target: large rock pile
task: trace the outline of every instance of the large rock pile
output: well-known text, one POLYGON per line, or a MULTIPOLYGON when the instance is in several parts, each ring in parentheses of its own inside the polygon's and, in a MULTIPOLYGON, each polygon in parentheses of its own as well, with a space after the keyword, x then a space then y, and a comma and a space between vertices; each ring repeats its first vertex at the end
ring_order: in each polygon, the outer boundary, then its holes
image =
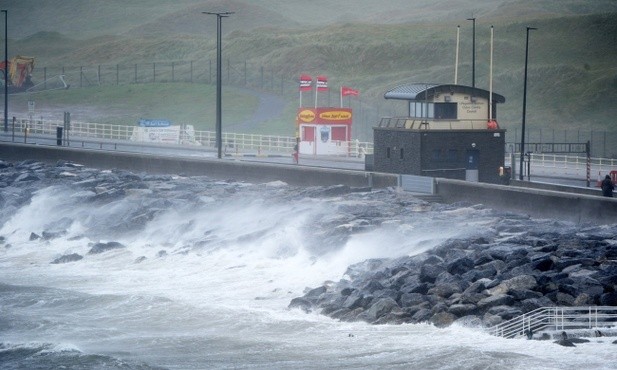
POLYGON ((617 240, 609 230, 591 227, 586 230, 561 233, 513 230, 508 230, 508 225, 503 224, 493 241, 484 237, 474 240, 451 240, 432 250, 419 255, 391 260, 370 260, 349 267, 343 280, 309 290, 304 296, 293 299, 289 306, 303 309, 307 311, 317 310, 325 315, 345 321, 364 321, 376 324, 430 322, 437 326, 446 326, 457 321, 467 325, 492 326, 538 308, 549 306, 617 305, 617 240))

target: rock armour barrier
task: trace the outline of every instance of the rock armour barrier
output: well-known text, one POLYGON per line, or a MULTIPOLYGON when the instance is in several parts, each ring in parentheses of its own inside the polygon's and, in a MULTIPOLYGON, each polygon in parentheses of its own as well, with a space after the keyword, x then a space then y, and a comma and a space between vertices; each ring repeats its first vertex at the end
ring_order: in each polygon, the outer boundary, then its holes
POLYGON ((466 325, 490 327, 540 307, 553 306, 617 305, 617 240, 611 231, 600 227, 590 228, 584 232, 576 231, 556 232, 535 230, 524 233, 516 223, 504 220, 495 229, 500 233, 514 235, 506 240, 491 240, 485 237, 473 240, 451 240, 430 251, 414 256, 391 260, 373 259, 349 267, 343 279, 336 283, 330 282, 307 291, 305 295, 292 300, 288 307, 318 312, 343 321, 364 321, 375 324, 428 322, 442 328, 456 322, 466 325))

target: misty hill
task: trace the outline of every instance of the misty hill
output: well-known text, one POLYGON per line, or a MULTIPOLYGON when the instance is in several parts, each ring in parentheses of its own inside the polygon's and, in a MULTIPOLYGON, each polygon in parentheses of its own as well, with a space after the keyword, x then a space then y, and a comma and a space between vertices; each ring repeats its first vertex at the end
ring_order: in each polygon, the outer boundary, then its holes
MULTIPOLYGON (((23 0, 9 4, 9 54, 31 55, 37 57, 37 67, 145 63, 160 61, 215 60, 215 18, 200 13, 204 11, 230 10, 236 13, 223 21, 225 58, 276 71, 277 77, 292 81, 302 73, 328 75, 332 87, 344 84, 360 89, 365 109, 383 104, 383 92, 399 84, 414 82, 452 83, 454 76, 456 26, 461 25, 459 83, 471 85, 471 22, 465 18, 476 17, 476 86, 488 89, 489 27, 495 25, 494 90, 506 97, 506 104, 499 107, 499 122, 508 129, 520 123, 526 26, 539 27, 530 36, 528 122, 531 127, 549 127, 612 130, 612 119, 617 113, 617 66, 617 2, 610 0, 581 1, 565 0, 511 1, 503 0, 394 0, 378 2, 371 0, 285 0, 175 0, 118 0, 96 1, 72 0, 23 0)), ((400 101, 389 113, 403 113, 407 110, 400 101)), ((296 96, 290 96, 290 104, 294 104, 296 96)))

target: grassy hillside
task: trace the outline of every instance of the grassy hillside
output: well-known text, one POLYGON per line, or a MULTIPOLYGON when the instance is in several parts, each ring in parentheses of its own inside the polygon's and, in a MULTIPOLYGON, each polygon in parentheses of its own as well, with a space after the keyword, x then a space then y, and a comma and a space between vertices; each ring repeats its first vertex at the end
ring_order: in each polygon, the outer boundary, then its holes
MULTIPOLYGON (((178 1, 144 0, 94 2, 79 0, 45 1, 23 0, 10 5, 10 35, 21 35, 9 41, 10 54, 34 55, 39 79, 43 67, 84 66, 94 71, 97 65, 108 65, 180 61, 195 61, 204 64, 215 59, 215 19, 201 14, 203 10, 231 10, 237 13, 224 21, 224 58, 247 65, 249 85, 265 76, 292 87, 284 90, 288 105, 284 117, 274 118, 259 130, 273 130, 267 133, 286 133, 297 105, 297 95, 293 86, 300 73, 328 75, 332 89, 344 84, 361 90, 361 99, 351 101, 371 126, 380 115, 403 114, 406 110, 403 102, 385 102, 383 96, 384 91, 403 83, 420 82, 453 83, 456 27, 461 24, 459 83, 471 85, 471 22, 464 20, 470 16, 476 16, 476 86, 488 89, 489 27, 495 25, 494 91, 506 97, 506 103, 499 107, 499 121, 506 129, 520 126, 526 25, 540 28, 531 33, 530 48, 527 121, 530 127, 547 127, 610 130, 617 108, 613 103, 617 98, 617 1, 603 0, 589 2, 569 0, 510 1, 468 0, 414 1, 394 0, 378 2, 368 0, 338 1, 262 0, 258 2, 243 0, 182 0, 178 1)), ((173 116, 180 120, 204 122, 203 117, 213 112, 202 108, 201 99, 190 99, 212 89, 212 85, 159 84, 151 88, 146 85, 113 87, 106 86, 84 90, 37 94, 38 107, 50 99, 50 106, 100 106, 92 111, 115 112, 132 120, 139 115, 173 116), (152 104, 151 89, 164 89, 166 98, 152 104)), ((238 96, 227 101, 223 111, 240 121, 248 115, 244 110, 256 106, 255 96, 226 88, 226 93, 238 96)), ((337 103, 336 91, 331 91, 331 102, 337 103)), ((235 73, 243 73, 242 67, 236 67, 235 73)))
MULTIPOLYGON (((175 124, 193 124, 199 130, 215 130, 216 89, 211 85, 180 83, 154 83, 150 84, 93 87, 44 92, 29 96, 24 94, 11 96, 10 101, 13 113, 20 112, 27 115, 27 102, 29 98, 35 101, 37 114, 49 119, 62 119, 62 112, 69 111, 73 120, 128 125, 135 125, 140 118, 168 119, 175 124)), ((223 117, 227 129, 234 130, 250 118, 257 106, 258 98, 234 90, 230 90, 223 95, 225 106, 223 117)))

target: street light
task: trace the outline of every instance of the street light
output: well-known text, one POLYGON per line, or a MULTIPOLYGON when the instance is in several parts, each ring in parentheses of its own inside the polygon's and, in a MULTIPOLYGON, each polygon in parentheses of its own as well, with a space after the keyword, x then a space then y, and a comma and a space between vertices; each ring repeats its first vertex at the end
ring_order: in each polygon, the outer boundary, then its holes
POLYGON ((5 40, 4 51, 4 60, 5 64, 4 71, 4 132, 8 132, 8 66, 8 10, 0 10, 4 14, 5 22, 5 29, 4 36, 5 40))
POLYGON ((476 18, 468 18, 467 20, 473 21, 473 25, 472 44, 472 87, 475 87, 475 37, 475 24, 476 18))
POLYGON ((523 104, 522 117, 522 127, 520 157, 519 180, 523 181, 523 168, 524 156, 525 134, 525 128, 526 106, 527 84, 528 62, 529 30, 537 30, 537 28, 530 27, 526 27, 526 47, 525 56, 524 79, 523 104))
POLYGON ((217 15, 217 74, 216 119, 216 135, 217 155, 219 159, 222 157, 222 111, 221 107, 222 99, 222 41, 222 18, 227 17, 232 14, 235 14, 232 12, 201 12, 204 14, 217 15))

